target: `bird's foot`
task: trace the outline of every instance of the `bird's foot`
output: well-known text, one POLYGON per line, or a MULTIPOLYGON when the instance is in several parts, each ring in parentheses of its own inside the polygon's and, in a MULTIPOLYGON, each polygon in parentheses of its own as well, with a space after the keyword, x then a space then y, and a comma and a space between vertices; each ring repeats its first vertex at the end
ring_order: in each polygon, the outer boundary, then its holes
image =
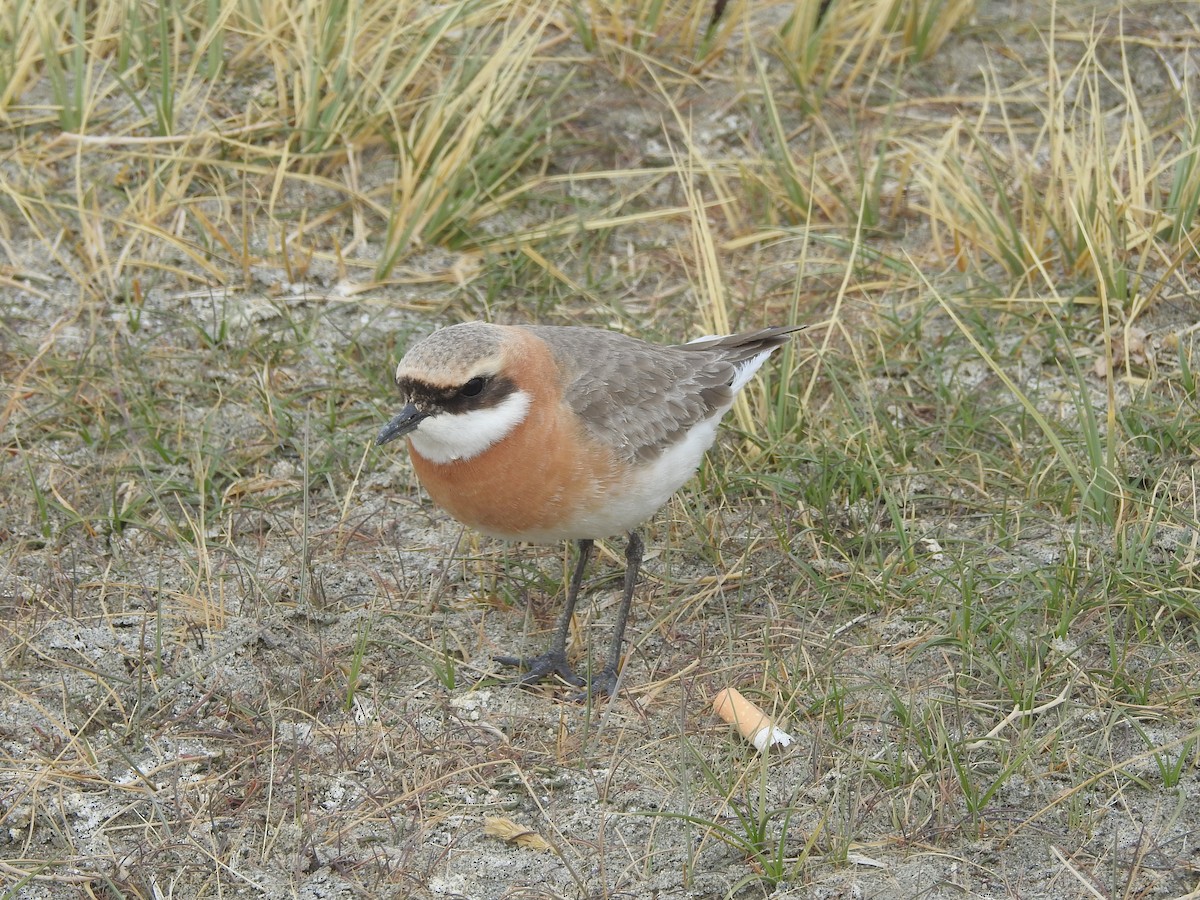
POLYGON ((549 650, 544 653, 534 657, 499 656, 493 657, 494 661, 502 665, 516 667, 526 670, 514 683, 523 686, 535 684, 555 674, 568 683, 577 687, 584 687, 585 681, 574 672, 562 651, 549 650))
POLYGON ((592 676, 585 690, 579 692, 570 699, 575 702, 585 702, 591 698, 603 696, 615 697, 617 693, 618 683, 618 672, 607 667, 592 676))

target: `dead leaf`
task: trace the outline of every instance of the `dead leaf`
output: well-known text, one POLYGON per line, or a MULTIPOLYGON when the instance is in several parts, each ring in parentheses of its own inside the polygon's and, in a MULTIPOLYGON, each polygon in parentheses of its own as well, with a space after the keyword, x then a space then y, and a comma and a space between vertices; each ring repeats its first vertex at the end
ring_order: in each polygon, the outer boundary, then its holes
POLYGON ((484 828, 485 835, 498 838, 521 848, 542 851, 551 851, 551 847, 537 832, 519 825, 511 820, 501 817, 485 817, 484 828))

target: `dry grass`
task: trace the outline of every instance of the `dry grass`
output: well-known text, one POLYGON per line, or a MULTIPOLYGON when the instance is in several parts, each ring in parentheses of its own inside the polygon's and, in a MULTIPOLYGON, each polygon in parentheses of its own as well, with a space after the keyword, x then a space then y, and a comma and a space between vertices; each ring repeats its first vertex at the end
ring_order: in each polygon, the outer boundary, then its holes
MULTIPOLYGON (((715 24, 710 6, 663 0, 542 4, 227 0, 15 0, 0 12, 0 735, 0 897, 419 896, 1031 896, 1197 896, 1200 792, 1198 404, 1200 113, 1194 86, 1200 23, 1189 3, 1031 6, 868 0, 729 5, 715 24), (655 521, 620 700, 592 710, 499 685, 491 654, 545 637, 569 562, 557 548, 510 548, 463 533, 422 499, 403 455, 366 446, 391 408, 390 367, 412 334, 470 317, 601 325, 664 340, 799 319, 814 326, 755 383, 699 475, 655 521), (799 750, 760 758, 712 720, 708 698, 731 683, 777 714, 799 738, 799 750), (496 817, 541 835, 551 850, 519 849, 484 829, 496 817)), ((603 547, 575 650, 603 645, 621 558, 603 547)))

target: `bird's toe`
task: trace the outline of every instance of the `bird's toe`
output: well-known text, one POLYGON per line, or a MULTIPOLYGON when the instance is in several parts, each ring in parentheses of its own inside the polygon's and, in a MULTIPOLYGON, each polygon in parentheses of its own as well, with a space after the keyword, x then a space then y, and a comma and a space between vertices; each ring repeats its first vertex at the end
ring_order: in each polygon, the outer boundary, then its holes
MULTIPOLYGON (((587 685, 586 689, 578 693, 571 698, 575 702, 584 702, 591 698, 603 696, 616 696, 618 689, 618 673, 608 667, 593 675, 587 685)), ((579 686, 583 686, 582 679, 579 686)))
POLYGON ((552 650, 535 657, 499 656, 493 657, 494 661, 502 665, 520 668, 526 671, 514 682, 522 686, 535 684, 556 675, 564 681, 577 687, 582 687, 585 683, 584 679, 577 675, 568 662, 564 653, 552 650))

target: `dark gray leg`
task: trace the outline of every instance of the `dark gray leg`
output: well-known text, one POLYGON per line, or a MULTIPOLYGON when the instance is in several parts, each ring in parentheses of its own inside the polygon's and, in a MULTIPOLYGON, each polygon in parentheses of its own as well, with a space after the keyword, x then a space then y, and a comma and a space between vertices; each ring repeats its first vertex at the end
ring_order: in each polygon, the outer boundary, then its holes
POLYGON ((565 605, 557 621, 555 631, 548 650, 539 656, 531 657, 498 656, 493 659, 502 665, 520 667, 528 671, 516 682, 522 685, 532 684, 556 674, 569 683, 580 687, 586 682, 571 669, 566 657, 566 642, 569 635, 571 622, 587 563, 592 553, 594 542, 590 539, 578 540, 578 559, 569 586, 565 605))
POLYGON ((644 545, 638 531, 630 531, 626 551, 626 566, 623 597, 617 614, 613 638, 604 668, 593 676, 588 686, 588 692, 578 695, 575 699, 585 699, 588 693, 595 695, 601 694, 616 695, 624 633, 643 556, 644 545))

